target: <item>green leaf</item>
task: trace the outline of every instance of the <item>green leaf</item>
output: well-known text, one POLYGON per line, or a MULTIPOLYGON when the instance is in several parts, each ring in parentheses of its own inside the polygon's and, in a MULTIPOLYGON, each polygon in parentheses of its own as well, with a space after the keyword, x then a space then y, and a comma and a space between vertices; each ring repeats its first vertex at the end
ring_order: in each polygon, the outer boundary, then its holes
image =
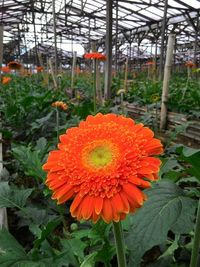
POLYGON ((159 173, 162 178, 162 174, 163 175, 173 170, 181 170, 183 169, 181 165, 179 164, 177 160, 173 158, 174 159, 169 158, 171 159, 164 160, 164 162, 162 164, 161 168, 160 173, 159 173))
POLYGON ((173 256, 176 249, 177 250, 179 247, 178 243, 180 236, 181 235, 177 235, 176 234, 175 239, 172 243, 168 248, 159 258, 164 258, 169 256, 173 256))
POLYGON ((75 239, 75 238, 73 239, 67 239, 69 240, 65 239, 66 240, 62 239, 61 241, 61 245, 62 243, 63 248, 69 251, 71 251, 71 254, 74 255, 80 259, 80 263, 84 258, 84 250, 87 246, 86 242, 81 241, 80 239, 75 239))
POLYGON ((28 258, 23 248, 8 231, 4 229, 3 228, 0 232, 0 266, 3 267, 15 266, 11 264, 15 264, 18 263, 21 261, 27 260, 28 258))
POLYGON ((187 170, 188 173, 194 176, 200 180, 200 163, 199 165, 200 159, 200 150, 182 146, 182 147, 177 148, 177 152, 181 153, 181 154, 180 158, 184 160, 192 165, 192 167, 188 169, 187 170))
POLYGON ((94 267, 95 265, 95 257, 96 257, 98 252, 94 252, 92 253, 86 257, 86 258, 82 263, 80 266, 81 267, 94 267))
POLYGON ((32 151, 30 147, 22 146, 17 146, 11 149, 14 156, 20 163, 23 167, 25 174, 29 176, 44 180, 46 176, 45 172, 42 169, 42 163, 40 159, 40 156, 38 151, 32 151))
POLYGON ((23 218, 23 223, 22 221, 21 226, 24 225, 28 225, 33 222, 39 226, 41 225, 45 225, 51 220, 55 219, 56 215, 54 215, 48 214, 48 210, 46 209, 42 209, 35 207, 26 207, 22 209, 24 210, 22 211, 18 211, 16 212, 19 217, 23 218))
POLYGON ((190 232, 194 227, 195 214, 197 206, 197 201, 189 198, 183 197, 181 197, 182 207, 181 213, 174 225, 172 225, 171 229, 174 233, 179 234, 186 234, 190 232))
POLYGON ((42 231, 40 238, 38 238, 38 239, 34 241, 34 248, 38 248, 43 241, 48 237, 50 233, 52 233, 53 230, 60 224, 61 220, 61 218, 57 218, 53 220, 48 223, 46 227, 44 227, 44 229, 42 231))
POLYGON ((1 170, 0 175, 0 181, 8 181, 10 176, 10 175, 7 169, 5 167, 1 170))
POLYGON ((26 203, 27 199, 31 194, 33 190, 34 189, 20 189, 14 188, 8 185, 8 182, 0 182, 0 207, 8 207, 12 208, 16 207, 20 209, 23 208, 26 203))
POLYGON ((143 207, 137 211, 137 213, 131 216, 132 220, 132 226, 130 230, 127 235, 126 242, 128 247, 131 251, 130 262, 130 266, 134 267, 139 265, 141 258, 145 252, 153 247, 153 246, 158 245, 165 241, 167 238, 167 234, 171 227, 175 224, 182 212, 183 198, 183 193, 181 189, 173 183, 169 181, 162 181, 155 184, 152 189, 146 190, 146 194, 148 195, 148 199, 145 203, 143 207))

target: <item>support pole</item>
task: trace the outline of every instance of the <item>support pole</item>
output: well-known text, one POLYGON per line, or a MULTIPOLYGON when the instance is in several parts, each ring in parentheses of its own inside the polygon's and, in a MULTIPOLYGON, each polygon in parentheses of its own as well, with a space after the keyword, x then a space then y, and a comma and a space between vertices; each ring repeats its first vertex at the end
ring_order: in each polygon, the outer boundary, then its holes
POLYGON ((106 42, 105 40, 106 55, 107 59, 105 63, 105 87, 104 96, 106 100, 110 99, 111 95, 111 91, 112 73, 112 11, 113 1, 111 0, 106 0, 106 42))
POLYGON ((197 52, 198 42, 199 28, 200 24, 199 26, 200 22, 199 24, 199 15, 200 15, 198 11, 197 13, 197 22, 195 35, 194 50, 194 63, 197 64, 197 52))
MULTIPOLYGON (((3 27, 4 26, 0 25, 0 69, 2 67, 3 59, 3 27)), ((1 77, 1 70, 0 72, 0 79, 1 77)))
MULTIPOLYGON (((4 208, 0 208, 0 229, 4 228, 2 227, 8 228, 7 220, 7 216, 6 209, 4 208)), ((0 68, 1 68, 3 61, 3 26, 0 25, 0 68)), ((2 172, 3 168, 3 160, 2 139, 2 135, 0 132, 0 173, 2 172)), ((2 128, 1 124, 1 117, 0 120, 0 129, 2 128)))
POLYGON ((163 75, 163 69, 164 55, 164 51, 165 35, 166 28, 167 14, 168 0, 165 0, 164 12, 163 17, 162 25, 161 42, 160 58, 159 75, 159 79, 161 82, 163 75))
POLYGON ((128 58, 127 56, 125 63, 125 73, 124 86, 124 90, 127 92, 128 87, 127 89, 127 83, 128 69, 128 58))
POLYGON ((72 95, 74 98, 75 94, 74 84, 75 72, 76 62, 77 56, 77 52, 75 52, 77 51, 73 52, 73 58, 72 65, 71 80, 71 85, 72 95))
POLYGON ((57 42, 56 27, 56 19, 55 4, 55 0, 52 0, 52 9, 53 21, 53 25, 54 41, 54 61, 55 59, 54 70, 55 76, 57 76, 58 72, 58 62, 57 47, 57 42))
POLYGON ((118 0, 116 0, 116 21, 115 36, 115 76, 117 76, 118 70, 118 45, 117 47, 118 41, 118 0))
POLYGON ((174 34, 170 34, 168 39, 167 50, 165 67, 164 72, 163 88, 162 93, 161 110, 160 125, 160 129, 161 131, 166 129, 167 119, 167 107, 169 88, 169 84, 171 72, 172 63, 173 59, 173 52, 174 48, 175 36, 174 34))

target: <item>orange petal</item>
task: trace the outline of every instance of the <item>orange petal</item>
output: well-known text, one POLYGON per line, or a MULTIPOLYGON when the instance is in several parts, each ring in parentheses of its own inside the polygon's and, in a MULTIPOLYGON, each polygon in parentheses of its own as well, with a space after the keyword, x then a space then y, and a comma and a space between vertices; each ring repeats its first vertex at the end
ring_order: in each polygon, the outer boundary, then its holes
POLYGON ((103 207, 103 198, 99 197, 95 198, 94 202, 95 200, 94 206, 95 204, 95 211, 98 216, 100 214, 103 207))
POLYGON ((129 201, 131 201, 132 205, 133 203, 135 207, 139 207, 143 204, 144 198, 143 200, 143 195, 139 189, 135 186, 129 183, 128 183, 123 186, 123 189, 126 194, 129 201))
POLYGON ((116 208, 114 209, 116 209, 118 213, 124 212, 124 205, 122 200, 120 196, 121 195, 117 193, 111 200, 112 202, 112 206, 116 208))
POLYGON ((110 223, 112 221, 113 217, 113 213, 111 204, 109 199, 108 198, 104 198, 103 203, 103 207, 102 212, 101 214, 103 219, 106 223, 110 223))
POLYGON ((140 178, 134 177, 130 177, 129 180, 129 182, 133 184, 143 188, 147 188, 151 187, 151 186, 150 182, 144 180, 140 178))
POLYGON ((94 208, 94 198, 89 196, 86 196, 81 204, 82 206, 82 211, 81 211, 83 219, 86 220, 88 220, 91 216, 93 212, 94 208))
POLYGON ((76 210, 80 204, 83 200, 83 198, 79 196, 81 195, 77 194, 72 203, 70 207, 70 211, 73 217, 77 216, 75 214, 75 212, 76 210))
POLYGON ((64 203, 65 202, 71 198, 74 194, 74 190, 72 189, 66 193, 62 196, 58 198, 58 204, 64 203))
POLYGON ((63 196, 61 195, 63 195, 69 191, 71 191, 73 187, 73 186, 67 184, 61 187, 56 190, 55 191, 52 196, 52 199, 57 199, 61 197, 63 196))
POLYGON ((99 220, 100 216, 101 215, 97 215, 95 211, 93 211, 92 218, 93 222, 95 223, 99 220))
POLYGON ((127 214, 129 213, 130 207, 126 194, 125 194, 122 190, 119 194, 122 200, 123 204, 123 212, 127 214))

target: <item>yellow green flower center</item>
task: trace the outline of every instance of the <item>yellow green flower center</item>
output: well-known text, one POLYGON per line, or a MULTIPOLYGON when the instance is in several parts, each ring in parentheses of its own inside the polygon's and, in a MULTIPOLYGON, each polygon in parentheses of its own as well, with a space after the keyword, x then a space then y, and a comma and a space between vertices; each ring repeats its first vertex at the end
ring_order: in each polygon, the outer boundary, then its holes
POLYGON ((88 160, 89 164, 97 168, 105 167, 107 165, 112 161, 112 156, 113 158, 112 152, 108 147, 104 146, 100 146, 95 148, 89 153, 88 158, 88 160))
POLYGON ((114 166, 119 154, 119 151, 117 147, 112 143, 106 140, 97 140, 91 143, 90 143, 83 149, 82 154, 82 161, 84 166, 93 171, 97 171, 100 170, 108 168, 106 167, 114 166))

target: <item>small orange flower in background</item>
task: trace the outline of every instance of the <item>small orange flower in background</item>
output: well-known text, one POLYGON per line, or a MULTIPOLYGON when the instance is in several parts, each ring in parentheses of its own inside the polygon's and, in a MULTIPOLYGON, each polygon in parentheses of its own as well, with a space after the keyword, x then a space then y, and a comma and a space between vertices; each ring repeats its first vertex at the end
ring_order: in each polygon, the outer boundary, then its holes
POLYGON ((151 66, 155 65, 155 62, 153 61, 149 61, 145 64, 147 64, 147 66, 151 66))
POLYGON ((2 84, 8 84, 11 80, 11 78, 9 77, 4 76, 2 79, 2 84))
POLYGON ((22 68, 22 64, 18 63, 20 62, 14 61, 10 61, 12 62, 9 62, 7 66, 8 66, 9 69, 14 70, 20 70, 22 68))
POLYGON ((1 71, 5 73, 10 73, 10 69, 6 66, 2 66, 4 67, 1 67, 1 71))
POLYGON ((63 103, 65 102, 59 101, 57 101, 53 103, 52 104, 53 107, 58 107, 62 109, 63 110, 67 110, 68 108, 67 104, 63 103))
POLYGON ((196 67, 195 63, 194 63, 191 61, 187 61, 185 64, 185 66, 191 68, 196 67))
POLYGON ((84 58, 87 59, 93 59, 102 60, 102 61, 106 60, 106 56, 105 55, 98 52, 91 52, 93 53, 88 53, 84 55, 84 58))
POLYGON ((61 135, 57 150, 51 151, 47 160, 46 164, 43 165, 43 169, 48 172, 47 177, 46 184, 53 192, 52 199, 56 199, 59 204, 63 203, 72 198, 74 198, 70 208, 71 215, 79 220, 83 219, 86 220, 92 219, 95 224, 101 217, 107 224, 113 221, 117 222, 125 218, 128 213, 135 212, 137 208, 141 207, 146 197, 141 189, 151 187, 150 181, 158 180, 158 172, 160 167, 161 161, 153 156, 162 153, 163 149, 160 140, 154 138, 153 132, 142 124, 137 124, 131 119, 113 114, 102 115, 98 114, 95 116, 88 116, 86 120, 80 123, 79 126, 67 130, 65 134, 61 135))
POLYGON ((75 72, 76 74, 80 74, 81 72, 81 70, 78 66, 76 69, 75 67, 75 72))
POLYGON ((36 69, 37 73, 40 72, 41 72, 45 69, 41 66, 37 66, 36 69))

